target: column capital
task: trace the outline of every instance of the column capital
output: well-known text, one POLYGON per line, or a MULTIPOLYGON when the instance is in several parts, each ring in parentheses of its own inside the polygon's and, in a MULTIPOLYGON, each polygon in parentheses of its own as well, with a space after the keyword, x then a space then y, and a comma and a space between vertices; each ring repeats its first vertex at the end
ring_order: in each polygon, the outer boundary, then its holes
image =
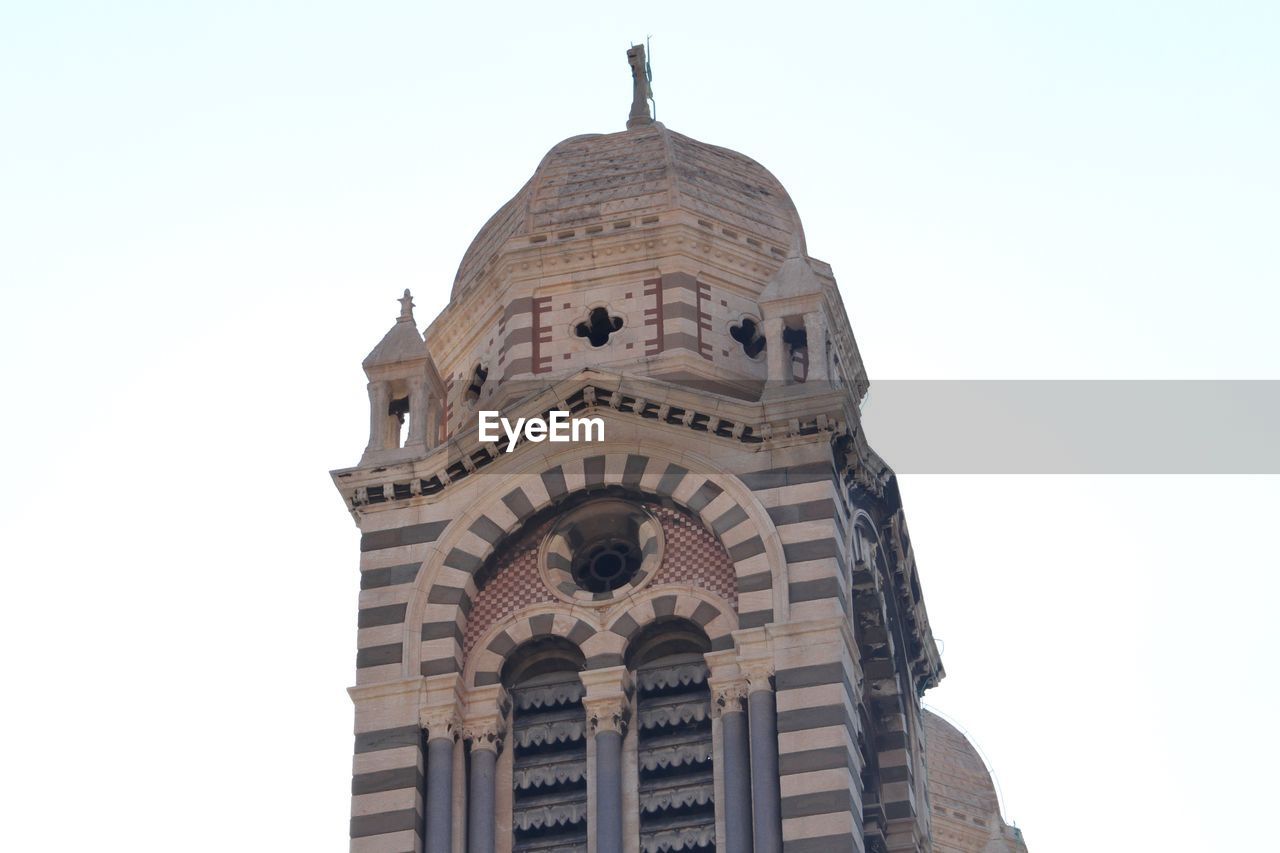
POLYGON ((500 751, 506 732, 506 722, 504 718, 496 714, 483 718, 468 719, 463 723, 461 733, 462 738, 471 742, 471 750, 488 749, 495 751, 500 751))
POLYGON ((624 732, 630 708, 630 697, 632 686, 630 674, 624 665, 591 670, 586 670, 579 674, 587 695, 581 700, 586 713, 589 732, 593 735, 601 731, 611 731, 624 732))
POLYGON ((422 708, 420 712, 420 723, 427 731, 429 740, 440 738, 456 739, 462 728, 460 716, 455 706, 451 705, 431 706, 422 708))
POLYGON ((748 695, 748 684, 746 678, 737 678, 732 680, 716 683, 711 683, 711 714, 713 718, 719 718, 725 713, 732 713, 742 710, 742 704, 748 695))
POLYGON ((593 736, 600 732, 610 732, 625 733, 630 711, 628 697, 623 696, 587 698, 583 700, 589 732, 593 736))
POLYGON ((508 714, 510 707, 510 698, 506 690, 500 685, 491 685, 477 690, 468 695, 461 737, 471 741, 471 750, 490 749, 500 751, 506 734, 508 714))

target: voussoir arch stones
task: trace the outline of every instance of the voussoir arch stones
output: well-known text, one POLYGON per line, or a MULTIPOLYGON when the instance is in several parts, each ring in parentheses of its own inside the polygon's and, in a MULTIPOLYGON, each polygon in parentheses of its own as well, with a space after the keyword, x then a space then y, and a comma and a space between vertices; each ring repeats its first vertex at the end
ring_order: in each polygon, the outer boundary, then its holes
POLYGON ((738 591, 738 624, 745 628, 788 619, 786 565, 782 545, 767 511, 736 476, 716 469, 714 462, 693 454, 671 454, 603 443, 536 457, 512 471, 474 479, 485 486, 429 547, 408 605, 404 627, 403 673, 408 677, 461 671, 461 638, 475 590, 474 574, 498 545, 538 512, 574 492, 613 485, 670 499, 695 515, 719 538, 732 563, 738 591), (456 622, 457 630, 441 631, 450 622, 456 622))
POLYGON ((707 634, 713 650, 730 648, 733 644, 732 633, 740 624, 730 603, 712 592, 684 584, 666 584, 653 587, 605 612, 588 610, 557 601, 532 605, 512 615, 510 619, 492 627, 476 645, 463 671, 463 683, 469 689, 498 683, 503 665, 508 656, 525 642, 547 636, 557 636, 571 641, 582 651, 588 670, 622 665, 629 642, 644 627, 656 621, 671 617, 685 619, 700 626, 707 634))

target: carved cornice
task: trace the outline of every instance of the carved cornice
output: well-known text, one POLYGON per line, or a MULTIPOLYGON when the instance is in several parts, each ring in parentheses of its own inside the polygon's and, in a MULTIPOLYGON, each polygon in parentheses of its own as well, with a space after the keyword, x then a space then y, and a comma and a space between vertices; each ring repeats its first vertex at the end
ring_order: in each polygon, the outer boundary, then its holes
POLYGON ((878 499, 884 498, 889 483, 895 475, 890 467, 868 444, 859 426, 851 430, 837 434, 833 439, 832 445, 836 466, 847 492, 846 496, 851 502, 859 489, 878 499))
MULTIPOLYGON (((633 417, 649 426, 696 434, 699 440, 729 442, 755 450, 794 440, 809 440, 824 433, 834 438, 848 432, 847 426, 858 419, 856 403, 849 395, 824 383, 807 392, 803 383, 788 399, 766 403, 734 400, 654 378, 633 379, 589 368, 511 406, 507 417, 546 417, 552 410, 569 411, 574 417, 598 411, 633 417)), ((505 457, 506 440, 481 444, 474 428, 420 458, 397 463, 336 470, 330 473, 352 511, 359 512, 418 499, 435 499, 453 485, 505 457)))
POLYGON ((899 599, 904 618, 913 641, 907 651, 912 671, 911 676, 918 694, 936 685, 945 674, 932 632, 919 583, 915 558, 903 510, 899 507, 889 519, 882 532, 882 538, 888 542, 888 554, 894 575, 894 589, 899 599))

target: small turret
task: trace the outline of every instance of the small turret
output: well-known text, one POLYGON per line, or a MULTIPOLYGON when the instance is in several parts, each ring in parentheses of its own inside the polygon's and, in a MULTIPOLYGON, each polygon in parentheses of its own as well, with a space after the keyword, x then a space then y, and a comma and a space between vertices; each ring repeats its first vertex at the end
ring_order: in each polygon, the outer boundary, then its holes
POLYGON ((829 378, 828 323, 825 293, 826 287, 815 271, 809 259, 793 247, 793 252, 771 278, 758 298, 762 319, 764 338, 771 343, 767 350, 769 390, 773 390, 798 382, 826 382, 829 378))
POLYGON ((412 296, 407 288, 400 300, 401 312, 395 323, 362 363, 367 377, 370 402, 370 438, 361 463, 391 461, 425 453, 438 441, 444 390, 440 377, 414 321, 412 296))

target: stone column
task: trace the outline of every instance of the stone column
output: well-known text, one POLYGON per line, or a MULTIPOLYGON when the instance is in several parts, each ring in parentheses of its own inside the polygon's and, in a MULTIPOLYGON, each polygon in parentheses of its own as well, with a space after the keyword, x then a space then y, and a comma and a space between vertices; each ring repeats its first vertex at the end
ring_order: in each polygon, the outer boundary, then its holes
POLYGON ((781 318, 770 318, 762 321, 763 328, 766 344, 767 382, 774 385, 784 385, 790 381, 791 373, 791 361, 787 346, 783 339, 784 323, 781 318))
POLYGON ((444 424, 445 402, 442 398, 434 397, 430 399, 427 424, 428 432, 428 447, 436 447, 441 441, 444 424))
POLYGON ((827 347, 827 325, 825 316, 820 310, 804 314, 806 337, 806 344, 808 351, 808 367, 806 382, 814 381, 825 382, 829 377, 827 347))
POLYGON ((406 444, 427 445, 429 424, 428 411, 427 384, 425 377, 420 376, 409 379, 409 413, 410 423, 406 444))
POLYGON ((425 818, 426 826, 425 853, 452 853, 454 740, 460 727, 455 710, 451 707, 423 710, 423 723, 427 730, 427 758, 425 818))
POLYGON ((747 675, 748 689, 750 755, 755 853, 782 853, 782 842, 779 765, 778 754, 776 704, 772 680, 773 670, 771 661, 752 661, 741 664, 747 675))
POLYGON ((370 400, 370 434, 368 446, 369 451, 383 450, 387 448, 388 427, 387 422, 390 403, 390 387, 387 381, 370 381, 367 386, 370 400))
POLYGON ((747 695, 746 682, 737 681, 716 686, 711 707, 712 715, 719 718, 722 741, 724 796, 723 807, 726 848, 727 853, 753 853, 752 799, 748 723, 743 701, 747 695))
POLYGON ((469 813, 468 836, 468 853, 495 853, 495 824, 496 790, 495 785, 498 757, 504 732, 501 717, 495 716, 490 718, 469 722, 464 730, 464 738, 470 742, 470 772, 468 805, 469 813))
POLYGON ((584 671, 581 676, 587 692, 583 702, 586 713, 588 729, 594 741, 595 791, 594 833, 596 838, 596 853, 623 853, 622 808, 622 754, 623 736, 629 712, 629 677, 624 666, 584 671))

